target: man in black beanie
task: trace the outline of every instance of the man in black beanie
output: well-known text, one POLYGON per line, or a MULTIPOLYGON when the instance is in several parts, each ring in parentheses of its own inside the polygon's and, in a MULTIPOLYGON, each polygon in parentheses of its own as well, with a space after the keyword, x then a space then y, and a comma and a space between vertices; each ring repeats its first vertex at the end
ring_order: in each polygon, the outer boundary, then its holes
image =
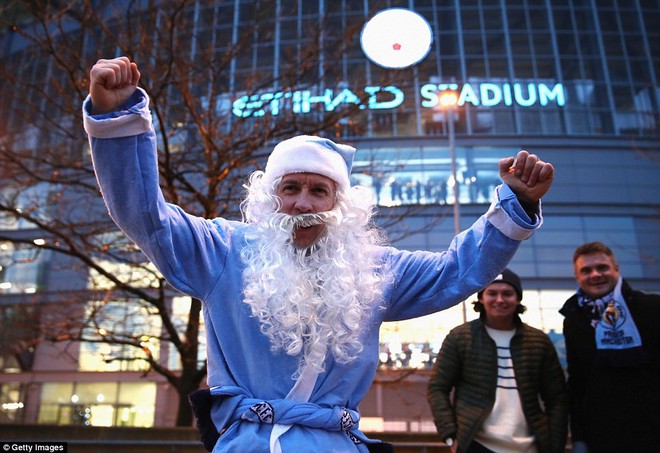
POLYGON ((545 333, 522 322, 518 316, 526 310, 521 303, 523 294, 520 278, 510 269, 506 269, 485 288, 478 292, 478 299, 474 304, 474 310, 480 313, 480 318, 454 328, 445 339, 436 361, 428 388, 428 398, 439 435, 451 448, 452 453, 525 452, 564 453, 567 435, 568 398, 564 375, 553 344, 545 333))

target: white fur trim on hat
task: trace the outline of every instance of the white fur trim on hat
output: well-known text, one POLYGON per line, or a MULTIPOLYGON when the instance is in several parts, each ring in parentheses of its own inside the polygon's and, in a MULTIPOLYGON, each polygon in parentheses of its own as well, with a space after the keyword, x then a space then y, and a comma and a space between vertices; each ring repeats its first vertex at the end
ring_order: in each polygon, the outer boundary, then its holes
POLYGON ((327 177, 335 181, 341 191, 346 191, 350 186, 349 176, 355 151, 351 146, 335 143, 325 138, 314 136, 301 135, 283 141, 276 145, 268 159, 264 173, 264 180, 269 183, 288 174, 297 173, 316 173, 327 177))

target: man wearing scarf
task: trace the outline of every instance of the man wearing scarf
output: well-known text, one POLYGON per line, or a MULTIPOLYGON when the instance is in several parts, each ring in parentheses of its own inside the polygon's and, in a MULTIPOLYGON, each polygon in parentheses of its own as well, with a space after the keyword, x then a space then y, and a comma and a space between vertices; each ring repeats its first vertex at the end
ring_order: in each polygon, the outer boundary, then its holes
POLYGON ((564 324, 571 402, 571 434, 574 453, 617 453, 621 452, 642 453, 660 450, 660 327, 660 296, 633 290, 621 276, 615 256, 609 247, 599 242, 589 242, 576 249, 573 256, 574 272, 579 288, 576 294, 567 301, 559 312, 565 317, 564 324))
POLYGON ((453 240, 447 252, 403 251, 384 245, 380 232, 373 226, 374 198, 370 189, 351 185, 349 177, 355 149, 318 136, 297 136, 275 145, 264 170, 251 175, 242 207, 243 221, 199 218, 166 201, 160 189, 156 141, 146 93, 137 87, 140 74, 135 63, 123 57, 99 61, 90 71, 90 95, 83 105, 84 126, 89 135, 95 172, 111 217, 150 259, 173 287, 202 301, 207 338, 208 382, 211 400, 207 408, 211 429, 204 432, 205 447, 214 452, 357 452, 388 451, 382 444, 365 436, 359 428, 359 404, 371 385, 378 366, 379 326, 384 322, 423 316, 453 306, 485 286, 503 270, 521 243, 541 225, 540 199, 549 189, 554 173, 553 166, 524 151, 500 161, 499 171, 503 181, 488 212, 453 240))

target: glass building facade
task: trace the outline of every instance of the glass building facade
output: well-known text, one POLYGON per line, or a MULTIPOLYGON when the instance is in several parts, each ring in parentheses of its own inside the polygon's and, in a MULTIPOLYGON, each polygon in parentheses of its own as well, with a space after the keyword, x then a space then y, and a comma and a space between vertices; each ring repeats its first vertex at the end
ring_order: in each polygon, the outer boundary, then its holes
MULTIPOLYGON (((234 54, 215 85, 195 87, 200 96, 217 89, 217 112, 228 124, 250 128, 258 122, 287 115, 300 119, 300 133, 342 108, 352 111, 320 132, 358 148, 352 182, 370 187, 376 195, 384 226, 397 246, 408 249, 445 250, 457 229, 465 228, 488 208, 494 187, 499 183, 497 162, 525 148, 555 165, 557 179, 543 203, 545 221, 541 230, 522 245, 509 267, 523 278, 525 312, 523 320, 550 333, 562 356, 560 306, 575 290, 571 260, 574 248, 587 241, 600 240, 615 251, 624 277, 637 289, 660 293, 660 81, 660 1, 656 0, 275 0, 271 2, 241 0, 211 1, 189 1, 177 19, 187 24, 178 38, 194 53, 204 50, 225 57, 240 38, 250 35, 249 50, 234 54), (434 33, 428 56, 412 67, 396 70, 382 68, 367 58, 360 47, 359 30, 376 12, 388 8, 408 8, 425 17, 434 33), (448 110, 439 105, 439 96, 448 90, 456 94, 458 103, 448 110), (286 81, 292 70, 312 65, 293 84, 286 81), (318 45, 318 58, 309 63, 305 45, 318 45), (405 218, 393 225, 386 224, 387 214, 401 212, 405 218), (347 38, 339 48, 329 44, 347 38)), ((416 321, 386 324, 381 332, 381 369, 428 368, 448 330, 475 316, 469 300, 453 309, 416 321)), ((21 262, 0 272, 0 295, 37 293, 39 275, 53 262, 41 254, 38 259, 20 260, 27 252, 5 242, 0 245, 2 260, 21 262)), ((127 384, 108 388, 116 407, 113 412, 90 396, 97 418, 109 424, 143 423, 152 413, 156 385, 144 392, 146 402, 126 407, 137 390, 127 384)), ((44 405, 37 420, 63 423, 59 416, 78 421, 80 409, 71 398, 83 392, 84 384, 43 383, 44 405), (67 402, 61 408, 55 397, 60 394, 67 402)), ((22 40, 7 32, 3 37, 2 58, 24 68, 26 78, 46 74, 57 77, 49 60, 23 66, 18 64, 32 55, 22 40)), ((16 380, 4 376, 0 382, 6 420, 20 398, 16 380)), ((0 121, 9 131, 22 129, 22 119, 10 107, 21 100, 17 95, 3 100, 0 121)), ((95 348, 81 347, 79 362, 85 372, 93 371, 95 348)), ((85 44, 90 52, 103 44, 113 56, 116 48, 90 39, 85 44)), ((136 9, 129 20, 135 24, 147 10, 136 9)), ((3 228, 21 232, 21 225, 6 223, 3 228)), ((12 358, 4 358, 4 369, 13 369, 12 358)), ((155 6, 148 17, 163 20, 155 6)), ((117 20, 110 27, 129 26, 117 20)), ((44 194, 22 194, 42 199, 44 194)), ((97 2, 100 10, 109 2, 97 2)))

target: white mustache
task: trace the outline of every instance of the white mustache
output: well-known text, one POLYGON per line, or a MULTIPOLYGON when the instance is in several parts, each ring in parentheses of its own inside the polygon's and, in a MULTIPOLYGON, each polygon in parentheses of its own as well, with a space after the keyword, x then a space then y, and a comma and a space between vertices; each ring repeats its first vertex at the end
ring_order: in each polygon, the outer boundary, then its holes
POLYGON ((298 228, 304 228, 331 223, 336 223, 339 219, 339 212, 334 210, 317 213, 295 215, 281 214, 277 215, 274 222, 281 228, 292 231, 298 228))

